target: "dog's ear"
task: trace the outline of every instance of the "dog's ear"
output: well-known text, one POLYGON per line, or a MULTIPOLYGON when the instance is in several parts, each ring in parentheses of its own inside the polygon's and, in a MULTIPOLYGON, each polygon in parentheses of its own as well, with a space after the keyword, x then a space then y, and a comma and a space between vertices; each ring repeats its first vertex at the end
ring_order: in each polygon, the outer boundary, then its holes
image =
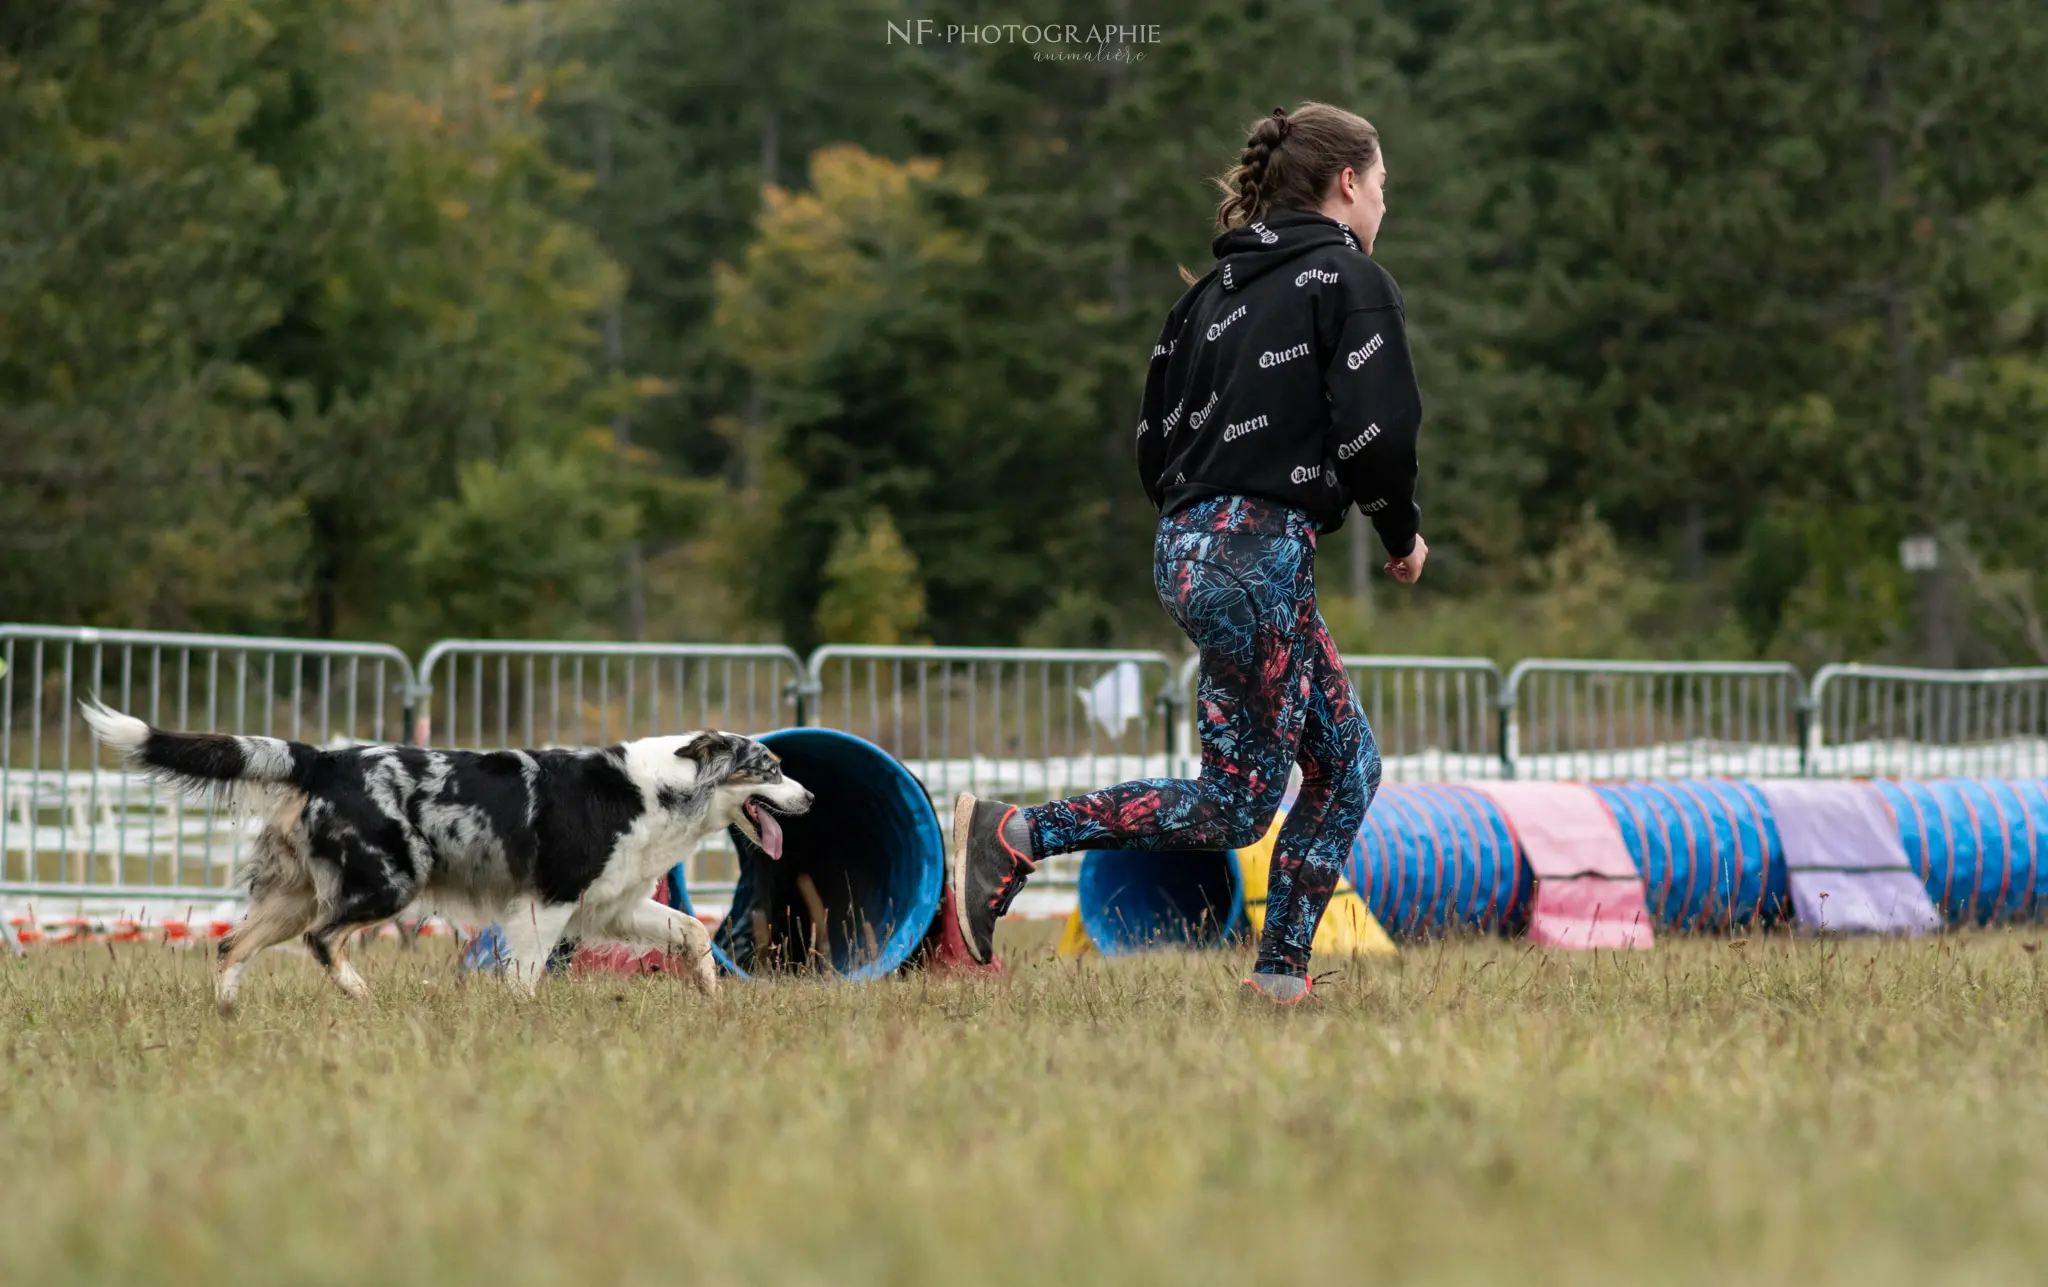
POLYGON ((699 734, 678 748, 675 753, 677 758, 694 761, 701 770, 707 768, 721 756, 730 757, 733 749, 732 739, 717 731, 706 731, 699 734))

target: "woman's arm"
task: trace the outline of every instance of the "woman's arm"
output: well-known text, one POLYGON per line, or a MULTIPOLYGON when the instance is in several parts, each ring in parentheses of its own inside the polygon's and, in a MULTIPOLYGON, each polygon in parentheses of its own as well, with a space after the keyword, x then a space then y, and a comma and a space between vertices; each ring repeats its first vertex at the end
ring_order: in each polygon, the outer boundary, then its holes
POLYGON ((1397 560, 1407 557, 1414 547, 1420 517, 1415 495, 1421 405, 1400 306, 1391 304, 1353 310, 1343 319, 1339 341, 1324 376, 1333 411, 1327 452, 1339 477, 1362 512, 1370 517, 1388 553, 1397 560))
POLYGON ((1143 486, 1156 511, 1164 506, 1161 479, 1167 460, 1167 432, 1163 423, 1166 412, 1164 403, 1168 365, 1173 351, 1177 319, 1171 316, 1152 352, 1136 433, 1138 466, 1143 486))

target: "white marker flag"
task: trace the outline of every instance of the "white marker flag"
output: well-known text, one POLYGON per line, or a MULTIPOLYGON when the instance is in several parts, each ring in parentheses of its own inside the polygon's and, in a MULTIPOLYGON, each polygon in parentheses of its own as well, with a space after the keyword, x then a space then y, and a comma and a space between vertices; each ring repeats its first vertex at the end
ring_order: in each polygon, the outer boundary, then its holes
POLYGON ((1137 719, 1143 712, 1142 673, 1136 662, 1124 661, 1119 663, 1088 688, 1077 695, 1092 719, 1112 737, 1121 737, 1131 721, 1137 719))

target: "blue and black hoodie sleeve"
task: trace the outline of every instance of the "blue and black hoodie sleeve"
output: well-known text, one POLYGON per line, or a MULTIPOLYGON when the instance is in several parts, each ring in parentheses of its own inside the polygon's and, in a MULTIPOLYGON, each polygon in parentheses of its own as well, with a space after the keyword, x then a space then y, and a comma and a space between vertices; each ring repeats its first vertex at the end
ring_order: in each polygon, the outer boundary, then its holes
POLYGON ((1399 290, 1385 271, 1373 263, 1365 281, 1346 293, 1324 379, 1332 408, 1327 457, 1359 509, 1371 519, 1390 557, 1403 558, 1413 551, 1419 524, 1419 508, 1415 499, 1417 447, 1422 414, 1420 395, 1406 336, 1399 290))

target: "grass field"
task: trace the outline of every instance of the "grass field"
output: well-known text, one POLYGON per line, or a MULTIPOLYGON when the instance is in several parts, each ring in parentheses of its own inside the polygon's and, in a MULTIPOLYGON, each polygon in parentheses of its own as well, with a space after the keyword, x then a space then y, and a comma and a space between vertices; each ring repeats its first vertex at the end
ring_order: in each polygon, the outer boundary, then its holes
POLYGON ((456 974, 446 946, 376 946, 360 955, 378 998, 365 1010, 345 1002, 304 958, 272 953, 256 967, 234 1022, 213 1016, 204 956, 156 947, 48 949, 0 967, 1 1283, 1060 1283, 1065 1282, 1971 1283, 2040 1282, 2048 1262, 2048 993, 2025 931, 1910 943, 1671 940, 1647 955, 1563 955, 1490 940, 1410 948, 1400 958, 1349 965, 1301 1011, 1252 1008, 1236 994, 1243 958, 1215 956, 1054 965, 1042 940, 1012 940, 1017 965, 1003 981, 910 980, 887 985, 737 984, 705 1003, 665 978, 555 982, 531 1005, 456 974))

